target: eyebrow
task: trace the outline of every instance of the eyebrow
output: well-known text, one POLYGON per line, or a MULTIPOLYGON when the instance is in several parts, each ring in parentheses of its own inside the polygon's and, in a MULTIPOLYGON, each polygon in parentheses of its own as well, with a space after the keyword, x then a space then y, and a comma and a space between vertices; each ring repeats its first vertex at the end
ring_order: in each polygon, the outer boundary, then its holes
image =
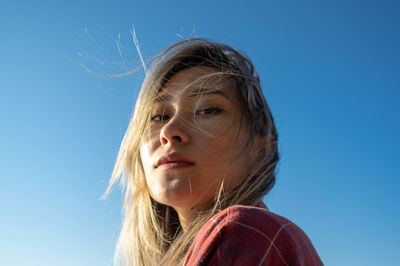
MULTIPOLYGON (((205 94, 208 95, 220 95, 224 97, 229 100, 232 100, 227 96, 226 92, 225 94, 222 90, 216 89, 202 88, 198 88, 194 90, 189 94, 189 97, 197 97, 205 94)), ((169 94, 163 94, 165 95, 160 95, 156 97, 154 101, 155 103, 160 102, 168 102, 172 100, 173 96, 169 94)))
POLYGON ((172 100, 172 96, 167 94, 163 94, 165 95, 158 95, 154 100, 155 103, 162 102, 170 102, 172 100))
POLYGON ((189 97, 194 97, 205 94, 212 94, 224 96, 225 98, 229 99, 229 98, 226 94, 226 93, 219 89, 200 88, 199 88, 195 89, 189 94, 189 97))

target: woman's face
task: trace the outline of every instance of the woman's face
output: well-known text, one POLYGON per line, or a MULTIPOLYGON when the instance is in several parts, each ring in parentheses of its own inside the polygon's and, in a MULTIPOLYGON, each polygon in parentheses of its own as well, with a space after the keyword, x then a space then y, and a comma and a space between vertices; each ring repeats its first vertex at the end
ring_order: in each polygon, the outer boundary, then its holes
POLYGON ((211 78, 212 74, 217 73, 212 68, 204 67, 193 67, 181 71, 171 77, 159 94, 152 106, 150 126, 141 141, 140 153, 149 192, 154 200, 177 209, 186 208, 201 210, 213 199, 224 179, 224 189, 231 188, 243 180, 250 171, 251 160, 248 150, 245 146, 248 136, 248 129, 245 119, 241 119, 242 115, 237 98, 237 90, 233 81, 220 77, 211 78))

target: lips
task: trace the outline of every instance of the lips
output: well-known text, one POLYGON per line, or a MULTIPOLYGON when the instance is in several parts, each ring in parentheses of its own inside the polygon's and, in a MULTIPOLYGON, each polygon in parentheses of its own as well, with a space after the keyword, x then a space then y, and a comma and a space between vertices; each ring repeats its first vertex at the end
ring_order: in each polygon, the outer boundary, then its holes
POLYGON ((154 167, 156 168, 163 169, 177 168, 188 167, 193 166, 195 163, 188 159, 183 156, 182 156, 177 153, 170 153, 172 154, 165 155, 159 158, 154 167))

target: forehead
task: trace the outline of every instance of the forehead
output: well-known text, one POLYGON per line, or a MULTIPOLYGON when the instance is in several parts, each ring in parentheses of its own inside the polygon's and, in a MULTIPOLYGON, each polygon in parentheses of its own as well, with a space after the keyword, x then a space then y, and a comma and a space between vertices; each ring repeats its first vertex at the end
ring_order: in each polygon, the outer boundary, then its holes
POLYGON ((235 82, 226 74, 210 67, 197 66, 185 69, 173 75, 168 81, 163 88, 161 88, 158 94, 158 98, 162 100, 174 98, 181 96, 194 96, 211 93, 212 94, 219 94, 231 100, 236 99, 237 94, 235 82))

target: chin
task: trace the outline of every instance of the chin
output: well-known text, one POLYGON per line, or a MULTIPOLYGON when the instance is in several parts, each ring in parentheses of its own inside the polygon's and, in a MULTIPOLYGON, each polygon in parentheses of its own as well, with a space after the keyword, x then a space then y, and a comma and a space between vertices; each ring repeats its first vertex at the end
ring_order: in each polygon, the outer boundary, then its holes
POLYGON ((185 205, 190 204, 191 198, 190 193, 190 189, 188 188, 186 189, 181 189, 175 190, 177 189, 171 190, 164 190, 156 192, 155 191, 151 193, 152 198, 158 202, 162 204, 164 204, 173 207, 176 205, 185 205))
POLYGON ((187 193, 183 194, 179 194, 173 193, 173 195, 164 195, 161 197, 153 197, 153 199, 160 203, 171 207, 175 209, 191 209, 196 206, 201 206, 205 204, 202 200, 197 197, 191 196, 187 193))

